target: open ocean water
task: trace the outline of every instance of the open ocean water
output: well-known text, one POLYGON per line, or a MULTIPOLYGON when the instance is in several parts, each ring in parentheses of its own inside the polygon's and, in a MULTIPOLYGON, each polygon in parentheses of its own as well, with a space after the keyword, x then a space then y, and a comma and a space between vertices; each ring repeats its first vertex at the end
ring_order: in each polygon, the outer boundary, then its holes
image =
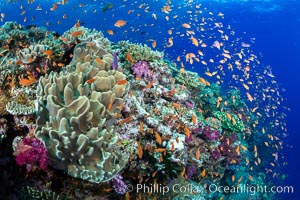
POLYGON ((0 199, 50 199, 50 195, 58 199, 244 199, 285 199, 296 200, 300 198, 299 170, 300 162, 299 94, 300 90, 300 1, 294 0, 183 0, 157 0, 141 1, 126 0, 106 1, 96 0, 68 1, 8 0, 0 2, 1 23, 0 36, 0 75, 1 87, 0 126, 1 130, 0 167, 0 199), (226 192, 223 188, 252 187, 265 185, 268 191, 226 192), (98 96, 92 96, 92 92, 104 93, 108 90, 119 93, 106 102, 98 96), (69 78, 61 82, 54 76, 75 76, 74 82, 69 78), (21 103, 31 109, 30 113, 16 109, 21 103), (96 101, 104 107, 100 118, 100 108, 92 109, 96 101), (164 58, 157 52, 149 53, 144 44, 156 51, 163 52, 164 58), (113 79, 111 88, 106 85, 108 73, 113 79), (55 93, 56 88, 71 87, 71 92, 67 89, 55 93), (33 103, 25 103, 19 97, 24 93, 28 101, 33 103), (94 137, 105 140, 104 144, 96 142, 94 137), (39 44, 44 46, 37 49, 29 47, 39 44), (68 81, 70 86, 60 86, 68 81), (81 92, 80 86, 89 91, 81 92), (276 192, 269 192, 272 185, 276 192), (96 136, 90 130, 98 130, 96 136), (88 29, 104 32, 99 34, 88 29), (87 111, 92 114, 81 115, 87 111), (107 119, 100 123, 102 117, 107 119), (80 52, 85 48, 90 50, 80 52))

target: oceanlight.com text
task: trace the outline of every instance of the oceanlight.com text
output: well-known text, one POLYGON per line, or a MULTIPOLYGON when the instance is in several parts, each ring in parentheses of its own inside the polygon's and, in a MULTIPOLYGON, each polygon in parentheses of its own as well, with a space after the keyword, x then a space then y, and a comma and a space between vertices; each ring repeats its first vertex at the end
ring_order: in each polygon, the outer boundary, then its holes
POLYGON ((215 184, 211 184, 205 187, 204 189, 202 185, 196 186, 192 184, 183 185, 177 184, 170 185, 154 184, 138 184, 134 186, 129 184, 127 187, 127 191, 129 192, 144 193, 148 193, 165 195, 169 193, 190 193, 197 194, 206 192, 209 193, 220 193, 224 194, 241 193, 247 193, 251 195, 254 195, 258 193, 274 193, 283 194, 283 193, 287 194, 295 192, 293 186, 275 186, 257 185, 241 184, 237 186, 219 186, 215 184))

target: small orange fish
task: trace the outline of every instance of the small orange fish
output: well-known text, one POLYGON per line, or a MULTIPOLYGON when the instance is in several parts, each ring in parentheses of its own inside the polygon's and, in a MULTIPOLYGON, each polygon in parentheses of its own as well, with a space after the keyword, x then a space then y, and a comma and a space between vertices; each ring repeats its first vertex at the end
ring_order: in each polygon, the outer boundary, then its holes
POLYGON ((178 103, 173 102, 173 106, 178 109, 182 108, 180 107, 182 106, 178 103))
POLYGON ((60 67, 64 67, 66 65, 63 63, 58 63, 57 66, 60 67))
POLYGON ((182 27, 187 28, 191 28, 191 27, 188 23, 184 23, 183 22, 182 27))
POLYGON ((250 181, 254 181, 253 177, 250 175, 248 175, 248 177, 250 181))
POLYGON ((95 61, 100 64, 104 63, 103 62, 103 60, 99 58, 96 58, 95 61))
POLYGON ((126 25, 126 21, 122 20, 117 20, 119 21, 115 22, 114 26, 119 27, 121 27, 126 25))
POLYGON ((200 77, 199 80, 201 83, 206 85, 206 80, 204 78, 200 77))
POLYGON ((183 74, 184 74, 185 70, 184 67, 181 67, 180 69, 180 73, 183 74))
POLYGON ((127 80, 124 79, 119 81, 118 80, 117 85, 123 85, 127 83, 127 80))
POLYGON ((55 11, 57 9, 58 5, 59 4, 54 3, 56 4, 52 4, 54 5, 50 8, 51 11, 55 11))
POLYGON ((72 38, 73 37, 77 37, 81 35, 82 35, 82 31, 75 31, 71 33, 72 38))
POLYGON ((199 43, 197 39, 193 37, 189 38, 191 39, 193 45, 197 46, 198 48, 199 44, 199 43))
POLYGON ((156 46, 156 41, 155 39, 152 43, 152 48, 155 48, 156 46))
POLYGON ((103 192, 109 192, 113 190, 113 188, 108 188, 103 190, 105 191, 103 192))
POLYGON ((110 102, 107 109, 108 110, 110 111, 113 107, 113 106, 114 101, 112 97, 110 100, 110 102))
POLYGON ((161 145, 162 143, 162 139, 158 132, 155 132, 155 134, 156 142, 161 145))
POLYGON ((89 84, 93 83, 96 79, 97 78, 93 78, 89 79, 85 82, 88 84, 89 84))
POLYGON ((109 29, 111 30, 107 30, 107 33, 110 35, 114 35, 114 34, 113 30, 109 29))
POLYGON ((191 133, 188 127, 186 126, 184 127, 184 131, 185 133, 187 138, 190 138, 190 135, 191 133))
POLYGON ((54 50, 50 49, 46 51, 45 50, 44 54, 50 57, 51 55, 52 57, 53 52, 53 51, 54 50))
POLYGON ((152 81, 148 84, 147 84, 145 88, 148 89, 152 87, 155 82, 156 81, 152 81))
POLYGON ((198 146, 196 154, 196 159, 199 160, 200 158, 200 152, 201 154, 200 150, 200 146, 199 148, 198 146))
POLYGON ((139 128, 139 132, 142 133, 144 132, 143 123, 144 122, 140 121, 139 128))
POLYGON ((129 122, 133 119, 132 118, 131 116, 128 117, 119 122, 119 125, 121 125, 125 123, 129 122))
POLYGON ((132 57, 129 52, 127 52, 126 57, 129 62, 134 63, 134 61, 132 57))
POLYGON ((24 86, 28 86, 34 83, 35 81, 35 79, 32 80, 28 79, 22 79, 19 81, 20 85, 24 86))
POLYGON ((241 145, 241 148, 245 151, 247 151, 247 147, 243 145, 241 145))
POLYGON ((29 60, 28 58, 26 62, 28 63, 31 63, 35 61, 35 58, 29 58, 29 60))
POLYGON ((94 43, 92 42, 88 42, 87 45, 89 47, 93 47, 94 45, 94 43))
POLYGON ((186 168, 184 167, 182 172, 181 173, 182 178, 185 174, 186 168))
MULTIPOLYGON (((126 192, 125 196, 125 200, 130 200, 130 196, 129 192, 126 192)), ((142 194, 141 192, 140 194, 142 194)))
POLYGON ((156 148, 155 151, 161 153, 165 153, 166 151, 166 149, 164 148, 156 148))
POLYGON ((195 126, 197 123, 197 119, 195 115, 193 113, 192 116, 192 121, 195 126))
POLYGON ((138 156, 141 160, 143 156, 143 150, 141 145, 138 141, 137 143, 138 147, 138 156))
POLYGON ((77 28, 79 28, 81 25, 81 21, 79 20, 75 23, 74 27, 77 28))
POLYGON ((21 60, 19 60, 14 64, 19 65, 23 64, 21 60))
POLYGON ((156 171, 152 173, 152 177, 155 177, 158 171, 156 171))
POLYGON ((252 95, 247 92, 246 94, 249 101, 252 102, 254 100, 252 96, 250 96, 252 95))

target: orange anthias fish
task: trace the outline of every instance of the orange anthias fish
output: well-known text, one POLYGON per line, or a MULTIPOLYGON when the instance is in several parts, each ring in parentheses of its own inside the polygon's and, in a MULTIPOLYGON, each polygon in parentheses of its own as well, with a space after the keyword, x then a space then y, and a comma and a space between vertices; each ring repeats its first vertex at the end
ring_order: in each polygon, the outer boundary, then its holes
POLYGON ((193 113, 192 116, 192 121, 195 126, 197 123, 197 119, 195 115, 193 113))
POLYGON ((81 35, 82 35, 82 31, 76 31, 72 32, 71 36, 72 34, 72 37, 77 37, 81 35))
POLYGON ((51 58, 53 54, 53 50, 51 49, 48 50, 44 52, 45 56, 46 54, 49 60, 51 58))
POLYGON ((20 85, 24 86, 28 86, 34 83, 35 83, 36 79, 31 75, 30 76, 29 74, 28 79, 22 79, 19 81, 20 85))
POLYGON ((126 25, 126 21, 122 20, 118 20, 114 25, 114 26, 119 27, 121 27, 126 25))
POLYGON ((129 52, 127 52, 126 57, 129 62, 134 63, 134 61, 132 57, 129 52))
POLYGON ((123 85, 127 83, 127 80, 124 79, 119 81, 118 80, 117 85, 123 85))
POLYGON ((143 156, 143 150, 141 145, 138 141, 137 143, 138 147, 138 156, 141 160, 143 156))
POLYGON ((196 154, 196 159, 199 160, 200 158, 200 152, 201 154, 200 150, 200 146, 199 148, 198 146, 196 154))
POLYGON ((155 134, 156 142, 160 144, 161 146, 162 142, 162 139, 158 132, 155 132, 155 134))
POLYGON ((119 125, 121 125, 125 123, 129 122, 133 119, 132 118, 131 116, 128 117, 119 122, 119 125))
POLYGON ((107 30, 107 33, 110 35, 114 35, 114 34, 113 30, 107 30))
POLYGON ((151 81, 150 83, 146 85, 145 89, 148 89, 152 87, 155 82, 156 81, 151 81))
POLYGON ((89 84, 93 83, 96 79, 97 78, 93 78, 89 79, 85 82, 88 84, 89 84))
POLYGON ((81 23, 79 19, 74 26, 75 28, 79 28, 81 25, 81 23))
POLYGON ((156 44, 156 40, 155 39, 152 43, 152 47, 155 48, 157 43, 156 44))
POLYGON ((184 23, 183 22, 182 27, 187 28, 191 28, 190 24, 186 23, 184 23))

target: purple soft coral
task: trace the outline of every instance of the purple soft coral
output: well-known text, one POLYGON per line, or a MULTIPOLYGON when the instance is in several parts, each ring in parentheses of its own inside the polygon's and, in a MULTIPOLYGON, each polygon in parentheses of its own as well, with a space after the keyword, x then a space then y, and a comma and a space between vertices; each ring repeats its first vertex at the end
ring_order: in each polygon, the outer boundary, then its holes
POLYGON ((192 128, 192 133, 196 135, 197 135, 201 134, 203 130, 202 126, 203 126, 202 122, 199 122, 197 127, 193 129, 192 128))
POLYGON ((187 171, 186 176, 187 174, 187 179, 190 179, 196 174, 197 170, 196 166, 192 165, 191 165, 187 167, 187 171))
POLYGON ((112 181, 114 190, 119 194, 124 194, 126 193, 126 189, 127 187, 123 180, 123 177, 121 175, 117 174, 113 179, 112 181))
POLYGON ((149 68, 149 64, 145 61, 141 60, 139 61, 132 66, 133 74, 134 74, 138 77, 142 78, 144 75, 144 77, 148 77, 150 74, 149 68))
POLYGON ((25 138, 23 139, 17 143, 15 151, 14 150, 15 159, 18 165, 26 165, 27 172, 28 171, 30 171, 33 170, 38 164, 41 169, 45 170, 47 169, 48 161, 47 151, 44 145, 41 141, 36 138, 25 138))
POLYGON ((214 141, 218 140, 220 136, 220 131, 211 129, 211 127, 207 125, 204 127, 203 134, 204 138, 208 139, 206 140, 214 141))

